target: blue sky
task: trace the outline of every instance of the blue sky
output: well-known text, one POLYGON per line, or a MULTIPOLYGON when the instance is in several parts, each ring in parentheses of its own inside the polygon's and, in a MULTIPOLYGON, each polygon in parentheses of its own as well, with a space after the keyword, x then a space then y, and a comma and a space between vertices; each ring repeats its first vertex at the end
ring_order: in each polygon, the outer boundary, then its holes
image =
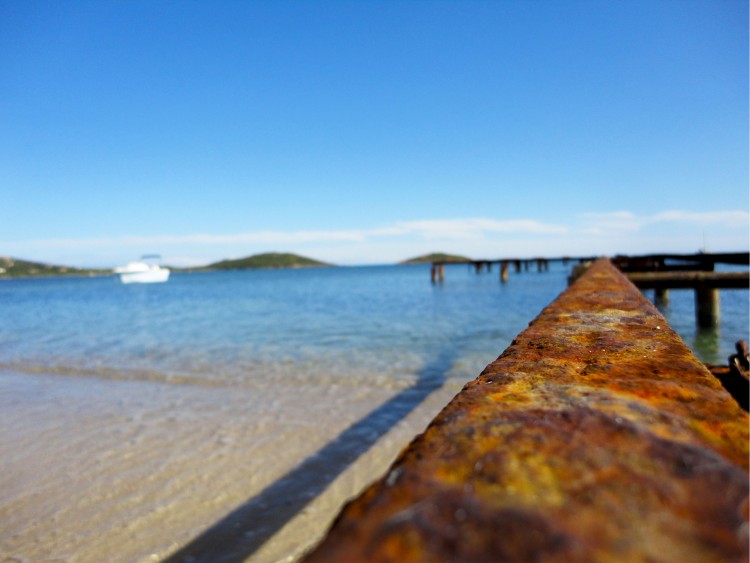
POLYGON ((0 0, 0 255, 82 266, 114 266, 147 253, 161 253, 166 264, 190 265, 269 251, 290 251, 341 264, 387 263, 435 250, 483 258, 665 252, 748 250, 748 4, 737 1, 368 1, 98 1, 76 2, 0 0))

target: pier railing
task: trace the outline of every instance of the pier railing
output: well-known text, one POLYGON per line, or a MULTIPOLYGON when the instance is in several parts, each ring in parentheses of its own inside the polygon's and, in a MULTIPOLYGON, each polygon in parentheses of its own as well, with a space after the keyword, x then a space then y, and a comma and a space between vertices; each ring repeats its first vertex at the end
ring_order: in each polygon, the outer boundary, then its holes
POLYGON ((746 561, 748 556, 748 416, 683 343, 656 308, 607 260, 599 260, 537 317, 477 379, 468 384, 400 456, 385 475, 344 508, 324 540, 306 558, 310 561, 746 561))

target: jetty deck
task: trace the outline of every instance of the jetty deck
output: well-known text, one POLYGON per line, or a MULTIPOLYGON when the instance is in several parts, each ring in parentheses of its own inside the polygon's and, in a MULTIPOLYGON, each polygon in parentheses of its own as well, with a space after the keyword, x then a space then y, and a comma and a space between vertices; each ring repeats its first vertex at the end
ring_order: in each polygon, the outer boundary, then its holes
POLYGON ((749 253, 726 253, 719 254, 673 255, 654 255, 643 257, 620 257, 614 262, 620 270, 626 273, 629 280, 641 289, 653 289, 655 302, 660 305, 666 306, 669 302, 669 290, 674 289, 691 289, 695 292, 696 314, 696 322, 699 327, 708 328, 718 326, 720 311, 719 289, 748 289, 750 285, 750 276, 748 272, 714 272, 716 263, 721 263, 747 266, 750 258, 749 253))
POLYGON ((306 561, 746 561, 748 557, 748 416, 667 324, 660 312, 609 260, 600 259, 545 309, 477 379, 466 385, 382 477, 343 509, 324 540, 307 556, 306 561))
POLYGON ((627 274, 628 279, 637 287, 643 289, 693 289, 699 286, 703 286, 714 289, 748 289, 750 278, 747 272, 680 271, 668 272, 639 272, 627 274))
MULTIPOLYGON (((719 289, 750 289, 750 277, 747 272, 714 272, 717 263, 750 266, 750 253, 746 252, 729 253, 657 254, 637 256, 615 256, 611 262, 620 270, 625 273, 638 288, 655 290, 654 299, 659 306, 669 304, 669 289, 693 289, 695 294, 697 325, 703 329, 718 326, 720 315, 719 289)), ((510 266, 513 265, 516 273, 529 270, 530 265, 535 264, 538 272, 548 271, 550 262, 579 263, 571 276, 571 282, 585 269, 585 265, 595 261, 595 257, 566 257, 552 258, 510 258, 467 260, 437 260, 432 262, 431 277, 432 284, 445 282, 445 265, 467 264, 480 274, 484 271, 491 273, 494 263, 500 266, 500 282, 507 283, 509 279, 510 266)))

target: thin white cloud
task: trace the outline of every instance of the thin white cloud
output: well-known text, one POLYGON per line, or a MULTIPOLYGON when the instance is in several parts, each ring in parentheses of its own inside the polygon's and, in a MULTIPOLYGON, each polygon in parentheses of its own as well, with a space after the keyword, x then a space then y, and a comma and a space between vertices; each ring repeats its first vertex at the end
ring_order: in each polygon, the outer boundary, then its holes
POLYGON ((185 244, 210 245, 239 244, 294 244, 312 242, 324 242, 343 241, 356 242, 364 240, 365 236, 363 231, 261 231, 221 235, 203 233, 186 235, 145 237, 125 237, 121 240, 127 244, 141 245, 145 243, 158 245, 185 244))
POLYGON ((579 230, 580 233, 591 235, 622 234, 628 232, 633 233, 639 231, 645 227, 666 223, 679 223, 705 226, 710 225, 719 225, 732 228, 750 225, 750 212, 738 210, 694 212, 679 210, 669 210, 652 215, 638 216, 628 211, 620 211, 600 213, 585 213, 578 215, 583 224, 579 230))
POLYGON ((43 239, 0 241, 0 254, 53 263, 81 265, 108 266, 123 263, 146 252, 160 252, 166 263, 177 265, 200 265, 231 257, 271 251, 296 252, 329 262, 358 264, 393 262, 421 254, 440 251, 482 258, 517 256, 585 255, 666 251, 694 251, 707 245, 722 251, 747 249, 747 228, 750 223, 750 213, 735 210, 703 212, 669 210, 641 217, 626 209, 604 213, 587 213, 568 219, 569 224, 557 224, 529 219, 466 218, 404 221, 364 229, 296 230, 268 230, 226 234, 204 233, 173 235, 43 239))
POLYGON ((692 212, 680 210, 673 210, 659 213, 646 219, 647 223, 670 222, 681 222, 705 225, 712 224, 723 224, 729 226, 743 226, 750 223, 750 213, 742 210, 700 212, 692 212))
POLYGON ((567 227, 546 224, 532 220, 499 220, 480 218, 408 221, 373 229, 349 230, 279 231, 259 231, 230 234, 217 234, 201 233, 184 235, 108 237, 79 239, 40 239, 14 242, 14 246, 42 248, 89 248, 115 245, 136 247, 182 245, 285 245, 330 242, 352 242, 359 243, 376 239, 400 237, 414 237, 429 240, 465 240, 478 239, 493 233, 559 234, 567 232, 567 227))
POLYGON ((642 225, 642 221, 629 211, 613 211, 615 212, 593 213, 584 213, 579 215, 585 225, 579 231, 584 234, 596 236, 614 232, 619 234, 625 232, 636 232, 642 225))
POLYGON ((432 240, 447 239, 451 240, 480 238, 488 234, 497 233, 554 234, 563 234, 569 231, 565 226, 547 224, 532 220, 500 220, 481 218, 470 218, 468 219, 430 220, 403 222, 397 225, 407 233, 414 234, 423 238, 432 240))

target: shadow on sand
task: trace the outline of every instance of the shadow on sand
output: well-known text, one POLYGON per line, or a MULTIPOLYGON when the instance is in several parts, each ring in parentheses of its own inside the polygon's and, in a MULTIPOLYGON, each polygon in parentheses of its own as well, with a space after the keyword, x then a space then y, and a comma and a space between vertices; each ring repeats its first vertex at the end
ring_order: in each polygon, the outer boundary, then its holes
POLYGON ((167 559, 167 563, 200 562, 235 562, 244 561, 333 482, 346 468, 352 464, 391 428, 404 418, 445 382, 446 373, 453 363, 453 354, 446 353, 437 357, 419 370, 417 383, 399 393, 350 427, 302 463, 212 526, 167 559))

